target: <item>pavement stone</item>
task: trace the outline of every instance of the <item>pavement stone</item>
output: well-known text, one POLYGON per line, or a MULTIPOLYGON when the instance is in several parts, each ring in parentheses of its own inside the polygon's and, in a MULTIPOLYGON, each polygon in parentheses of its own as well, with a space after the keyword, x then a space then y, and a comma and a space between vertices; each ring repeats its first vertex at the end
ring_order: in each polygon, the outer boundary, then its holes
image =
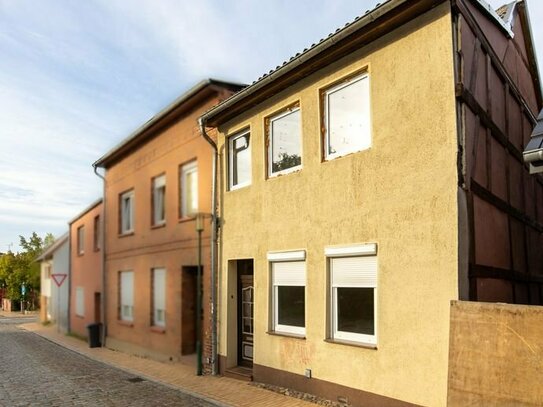
MULTIPOLYGON (((267 407, 283 406, 288 407, 315 407, 314 403, 281 394, 234 379, 218 376, 196 376, 194 365, 178 362, 160 362, 123 353, 106 348, 89 348, 85 341, 58 333, 54 325, 45 326, 36 322, 25 323, 21 320, 20 328, 32 332, 57 345, 62 349, 67 349, 113 368, 122 370, 126 377, 141 377, 146 381, 135 384, 131 383, 128 389, 136 389, 144 383, 162 386, 170 389, 215 405, 250 407, 254 406, 267 407)), ((110 383, 116 391, 126 395, 126 384, 121 380, 110 383)), ((122 403, 101 404, 106 405, 170 405, 165 403, 132 404, 127 397, 122 403)), ((99 386, 84 389, 92 395, 94 391, 101 395, 108 392, 99 386)), ((73 401, 72 405, 83 405, 75 397, 79 393, 75 391, 69 394, 73 401)), ((58 399, 57 403, 62 401, 66 394, 61 392, 58 399)), ((104 376, 99 374, 98 377, 90 376, 96 380, 104 376)), ((0 407, 1 403, 1 384, 0 386, 0 407)), ((2 354, 2 349, 0 344, 0 355, 2 354)), ((64 405, 62 404, 46 404, 50 405, 64 405)), ((199 404, 187 404, 197 406, 199 404)), ((185 405, 177 403, 174 405, 185 405)))

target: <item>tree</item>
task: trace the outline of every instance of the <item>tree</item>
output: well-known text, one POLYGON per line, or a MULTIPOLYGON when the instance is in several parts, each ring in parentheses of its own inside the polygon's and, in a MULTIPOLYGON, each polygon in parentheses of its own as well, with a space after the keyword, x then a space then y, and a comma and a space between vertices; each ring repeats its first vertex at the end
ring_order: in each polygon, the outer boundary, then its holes
POLYGON ((279 154, 279 160, 272 163, 272 169, 274 173, 280 171, 297 166, 301 164, 301 158, 299 155, 295 154, 290 155, 285 152, 279 154))
POLYGON ((26 289, 26 298, 35 299, 40 289, 40 265, 36 260, 46 246, 51 244, 54 240, 53 236, 49 233, 43 239, 33 232, 29 239, 20 236, 20 245, 24 251, 17 253, 10 252, 0 257, 0 287, 5 287, 6 291, 5 296, 13 301, 21 301, 22 297, 21 288, 24 282, 26 289))

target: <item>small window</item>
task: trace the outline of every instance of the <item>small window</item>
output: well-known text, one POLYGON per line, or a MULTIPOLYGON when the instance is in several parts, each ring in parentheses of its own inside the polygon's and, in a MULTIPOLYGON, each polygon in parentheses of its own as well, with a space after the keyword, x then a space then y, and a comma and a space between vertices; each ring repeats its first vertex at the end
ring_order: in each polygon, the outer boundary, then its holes
POLYGON ((323 120, 324 136, 324 158, 328 160, 354 152, 363 150, 371 147, 370 120, 369 81, 369 74, 363 74, 352 78, 328 89, 323 92, 324 114, 323 120))
POLYGON ((119 294, 120 292, 119 305, 119 319, 126 321, 133 321, 134 299, 134 273, 131 271, 124 271, 120 273, 119 281, 120 279, 120 287, 119 294))
POLYGON ((76 302, 75 311, 77 316, 84 317, 85 313, 84 292, 84 288, 82 287, 76 287, 76 302))
POLYGON ((125 234, 130 233, 134 231, 134 191, 132 190, 124 193, 120 195, 119 206, 120 204, 120 233, 125 234))
POLYGON ((373 255, 367 256, 329 257, 331 307, 330 314, 331 338, 336 339, 376 345, 376 302, 377 280, 377 257, 373 255))
POLYGON ((266 120, 267 143, 268 149, 268 172, 269 176, 274 176, 291 172, 300 168, 302 163, 301 154, 300 107, 294 106, 266 120))
POLYGON ((166 270, 163 268, 156 268, 152 270, 152 321, 151 325, 161 327, 165 327, 166 317, 166 308, 165 304, 166 294, 166 270))
POLYGON ((250 133, 248 130, 233 136, 229 137, 228 141, 229 159, 229 188, 232 190, 251 184, 251 158, 250 137, 250 133))
POLYGON ((271 261, 272 277, 272 309, 273 331, 303 335, 305 334, 305 296, 306 274, 305 252, 301 252, 304 253, 304 260, 298 261, 271 261))
POLYGON ((183 165, 180 171, 180 198, 181 218, 185 218, 193 215, 198 212, 198 169, 197 162, 193 160, 193 162, 183 165))
POLYGON ((152 183, 152 225, 155 226, 163 225, 165 222, 165 203, 166 181, 166 176, 164 175, 153 178, 152 183))
POLYGON ((78 255, 83 255, 84 253, 84 226, 80 226, 77 230, 77 251, 78 255))
POLYGON ((100 216, 96 216, 94 219, 93 236, 93 240, 94 250, 96 251, 100 250, 101 235, 100 220, 100 216))

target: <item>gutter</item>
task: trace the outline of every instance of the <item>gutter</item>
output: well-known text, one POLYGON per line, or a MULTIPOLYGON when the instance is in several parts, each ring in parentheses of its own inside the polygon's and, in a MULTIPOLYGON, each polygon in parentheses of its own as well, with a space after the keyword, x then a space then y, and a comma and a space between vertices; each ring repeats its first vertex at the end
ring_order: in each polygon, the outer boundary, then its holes
POLYGON ((214 151, 212 165, 212 200, 211 204, 212 208, 212 232, 211 255, 211 299, 212 351, 211 359, 212 367, 212 375, 218 375, 218 345, 217 322, 217 276, 218 272, 217 268, 218 230, 219 225, 218 221, 217 202, 217 175, 218 151, 217 145, 209 136, 206 132, 205 120, 199 117, 198 122, 200 131, 204 139, 210 144, 214 151))
POLYGON ((103 190, 101 222, 101 276, 102 282, 101 309, 101 313, 100 317, 102 323, 101 338, 100 338, 102 347, 105 347, 107 326, 106 319, 106 286, 105 263, 106 239, 105 240, 106 212, 106 180, 104 176, 98 173, 98 168, 95 163, 93 166, 94 172, 103 182, 103 190))

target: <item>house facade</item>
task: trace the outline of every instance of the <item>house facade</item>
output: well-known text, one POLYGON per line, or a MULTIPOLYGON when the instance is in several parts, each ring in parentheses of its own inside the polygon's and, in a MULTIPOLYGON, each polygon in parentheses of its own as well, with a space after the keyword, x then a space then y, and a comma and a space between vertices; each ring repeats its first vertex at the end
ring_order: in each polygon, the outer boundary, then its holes
POLYGON ((65 333, 69 331, 69 305, 70 265, 69 252, 70 250, 69 233, 66 233, 60 237, 37 258, 40 263, 40 280, 41 284, 40 307, 40 322, 51 322, 57 325, 58 330, 65 333))
POLYGON ((70 296, 70 328, 71 332, 83 337, 87 336, 87 325, 94 323, 100 323, 102 319, 102 249, 102 198, 93 203, 69 223, 70 233, 70 255, 71 273, 70 296))
POLYGON ((177 360, 196 351, 196 319, 198 240, 195 218, 196 213, 206 214, 202 236, 203 326, 204 364, 207 364, 210 329, 210 234, 212 150, 210 145, 200 137, 196 119, 204 111, 223 100, 239 89, 239 85, 213 80, 199 83, 94 164, 95 168, 105 168, 104 185, 105 268, 105 298, 106 346, 131 353, 163 360, 177 360))
MULTIPOLYGON (((521 302, 526 297, 510 295, 519 280, 531 279, 542 265, 524 245, 524 253, 513 246, 490 247, 484 239, 505 239, 508 232, 494 227, 519 221, 526 237, 541 227, 527 205, 512 210, 511 204, 491 198, 505 182, 510 191, 516 186, 500 166, 519 172, 522 185, 539 195, 540 181, 528 178, 528 169, 517 160, 532 127, 525 126, 542 101, 537 67, 530 66, 529 27, 523 1, 503 17, 481 1, 412 1, 390 0, 290 60, 200 117, 203 132, 218 129, 218 149, 221 153, 220 192, 220 365, 222 373, 245 371, 258 381, 297 389, 355 405, 447 405, 447 385, 450 301, 457 299, 521 302), (502 101, 487 98, 483 109, 476 109, 477 132, 470 128, 468 107, 477 108, 463 86, 469 77, 478 99, 502 88, 502 101), (494 173, 478 188, 466 183, 466 168, 481 165, 494 173), (479 61, 485 72, 476 77, 468 51, 473 42, 484 48, 479 61), (504 254, 496 251, 504 250, 530 265, 532 276, 513 262, 496 264, 504 254), (485 157, 472 155, 475 133, 482 133, 485 147, 493 151, 485 157), (525 56, 526 64, 516 68, 509 60, 517 61, 517 51, 525 56), (520 103, 526 111, 521 120, 512 115, 520 103), (494 122, 503 119, 510 125, 497 133, 494 122), (477 41, 470 39, 468 30, 475 31, 477 41), (490 75, 494 66, 500 82, 490 75), (503 61, 492 56, 500 49, 503 61), (501 292, 495 284, 509 287, 501 292)), ((533 233, 535 249, 542 235, 533 233)), ((528 301, 538 303, 535 293, 528 301)), ((507 200, 516 195, 508 191, 507 200)))

